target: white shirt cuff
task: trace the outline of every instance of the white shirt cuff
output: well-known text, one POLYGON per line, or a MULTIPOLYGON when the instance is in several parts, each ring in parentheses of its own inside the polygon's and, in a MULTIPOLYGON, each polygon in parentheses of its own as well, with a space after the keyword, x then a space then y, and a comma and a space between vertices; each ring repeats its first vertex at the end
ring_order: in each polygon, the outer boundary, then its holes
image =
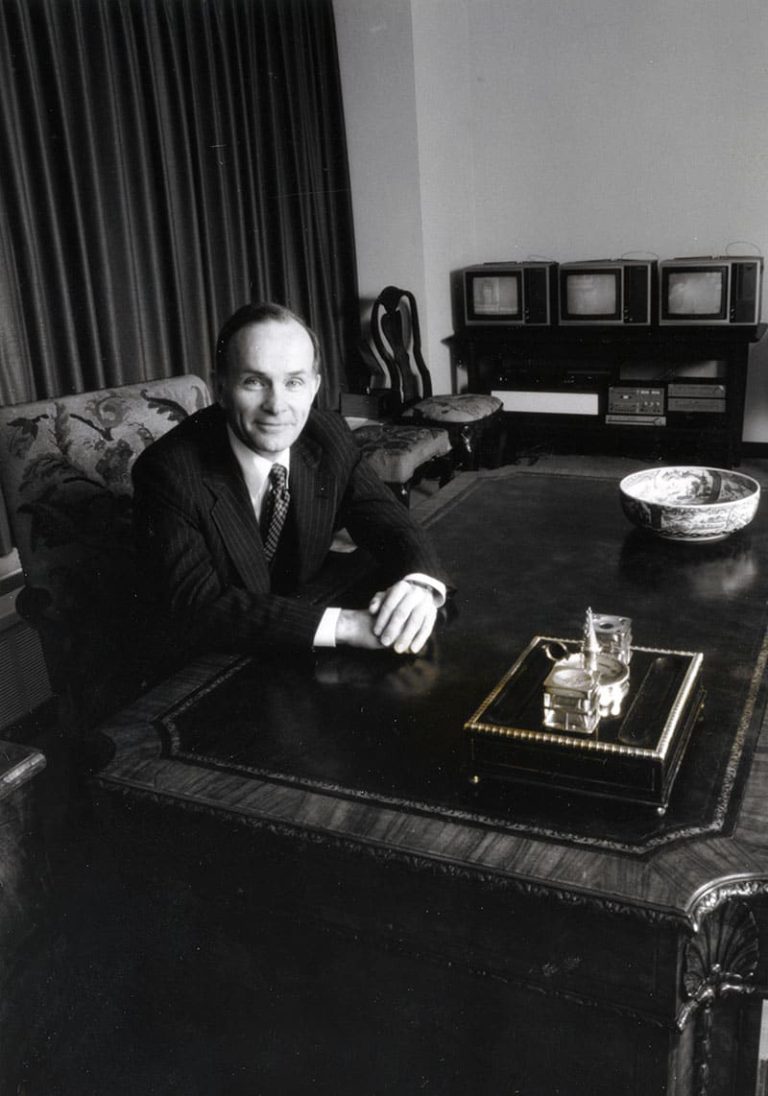
POLYGON ((336 647, 336 631, 338 619, 342 608, 330 607, 324 611, 316 631, 313 642, 313 647, 336 647))
POLYGON ((427 587, 436 595, 435 601, 437 609, 441 607, 445 604, 447 595, 447 588, 441 581, 420 573, 413 573, 405 576, 405 580, 414 584, 427 587))
MULTIPOLYGON (((313 641, 313 647, 319 647, 332 648, 336 646, 336 632, 339 615, 342 611, 340 607, 330 607, 325 610, 317 628, 313 641)), ((405 576, 405 581, 430 589, 435 597, 436 608, 440 608, 445 604, 447 595, 447 588, 441 581, 420 573, 414 573, 405 576)))

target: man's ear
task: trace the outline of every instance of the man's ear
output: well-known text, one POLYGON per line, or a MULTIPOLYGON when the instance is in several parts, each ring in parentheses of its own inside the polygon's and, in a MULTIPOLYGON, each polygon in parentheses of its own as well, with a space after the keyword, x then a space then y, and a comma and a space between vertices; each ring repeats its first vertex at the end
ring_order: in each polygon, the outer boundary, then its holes
POLYGON ((314 372, 315 381, 315 385, 313 399, 316 397, 319 390, 321 386, 322 377, 319 371, 314 372))

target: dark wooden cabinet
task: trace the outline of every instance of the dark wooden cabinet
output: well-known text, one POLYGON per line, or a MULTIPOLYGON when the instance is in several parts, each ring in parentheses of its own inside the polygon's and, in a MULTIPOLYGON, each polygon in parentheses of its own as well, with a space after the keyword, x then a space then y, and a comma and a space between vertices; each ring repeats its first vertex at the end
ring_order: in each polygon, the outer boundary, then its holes
POLYGON ((732 466, 740 463, 747 369, 750 347, 764 337, 766 324, 745 327, 650 327, 646 328, 555 326, 544 327, 462 328, 450 340, 455 366, 467 368, 469 391, 492 392, 504 400, 510 449, 541 446, 564 451, 618 453, 654 460, 674 460, 732 466))

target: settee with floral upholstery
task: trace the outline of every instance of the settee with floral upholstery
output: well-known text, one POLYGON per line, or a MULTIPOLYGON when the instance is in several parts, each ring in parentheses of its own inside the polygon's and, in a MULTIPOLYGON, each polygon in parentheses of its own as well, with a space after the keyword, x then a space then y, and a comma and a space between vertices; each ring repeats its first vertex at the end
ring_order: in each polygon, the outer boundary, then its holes
POLYGON ((76 733, 83 732, 149 684, 163 663, 146 616, 153 611, 143 598, 139 567, 133 549, 130 470, 135 459, 145 448, 188 415, 210 403, 209 386, 197 375, 183 376, 0 408, 0 477, 25 583, 17 599, 17 610, 39 633, 53 691, 60 698, 60 720, 76 733))

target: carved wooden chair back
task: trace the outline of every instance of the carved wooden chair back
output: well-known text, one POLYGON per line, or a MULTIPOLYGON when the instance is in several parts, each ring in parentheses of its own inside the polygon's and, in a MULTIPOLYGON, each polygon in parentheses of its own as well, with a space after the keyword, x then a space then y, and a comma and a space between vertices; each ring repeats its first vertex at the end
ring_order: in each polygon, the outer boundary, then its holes
POLYGON ((414 295, 410 291, 387 285, 374 302, 370 318, 371 338, 378 358, 383 362, 389 376, 390 386, 397 394, 398 401, 401 407, 407 407, 421 399, 432 396, 431 377, 422 354, 418 311, 414 295))

